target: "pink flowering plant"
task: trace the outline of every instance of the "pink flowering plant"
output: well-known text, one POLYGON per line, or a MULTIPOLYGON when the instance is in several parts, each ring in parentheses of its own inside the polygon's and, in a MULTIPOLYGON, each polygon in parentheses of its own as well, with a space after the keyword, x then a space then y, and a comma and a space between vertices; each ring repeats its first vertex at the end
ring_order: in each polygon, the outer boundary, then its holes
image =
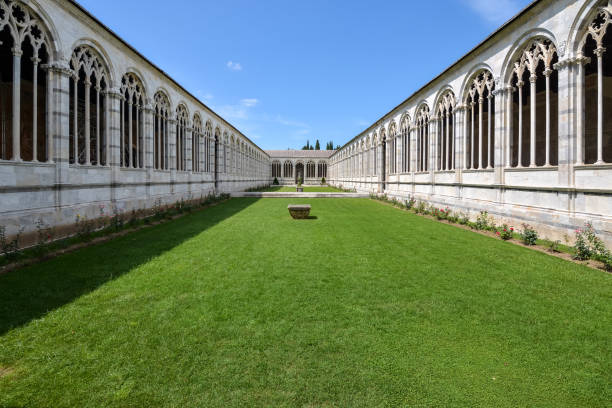
POLYGON ((514 231, 514 227, 510 227, 506 224, 502 224, 504 225, 496 232, 496 235, 500 237, 501 239, 506 241, 512 239, 513 237, 514 231))

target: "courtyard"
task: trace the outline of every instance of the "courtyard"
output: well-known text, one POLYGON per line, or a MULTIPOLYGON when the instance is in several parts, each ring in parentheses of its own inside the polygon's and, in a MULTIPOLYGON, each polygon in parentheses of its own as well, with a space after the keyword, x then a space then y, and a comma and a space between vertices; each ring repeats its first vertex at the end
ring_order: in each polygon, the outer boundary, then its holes
POLYGON ((603 406, 610 401, 610 330, 612 320, 610 275, 525 248, 404 212, 369 199, 302 199, 298 203, 311 204, 313 219, 296 221, 287 212, 287 204, 297 204, 296 199, 232 199, 214 207, 0 276, 0 407, 78 407, 316 406, 361 407, 384 406, 471 406, 494 407, 539 406, 570 407, 603 406))

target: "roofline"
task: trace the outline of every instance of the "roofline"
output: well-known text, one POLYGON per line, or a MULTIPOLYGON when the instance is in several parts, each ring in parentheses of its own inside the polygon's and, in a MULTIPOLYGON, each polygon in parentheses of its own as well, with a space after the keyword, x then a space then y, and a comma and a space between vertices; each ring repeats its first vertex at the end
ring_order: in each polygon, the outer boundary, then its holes
POLYGON ((75 0, 69 0, 69 2, 85 15, 112 35, 116 39, 160 73, 167 79, 200 104, 206 109, 223 121, 232 129, 246 139, 267 156, 267 153, 256 144, 233 125, 209 107, 203 102, 180 84, 164 71, 146 57, 135 48, 122 38, 115 32, 103 23, 75 0))
POLYGON ((431 85, 440 78, 446 74, 459 64, 470 56, 510 25, 525 14, 543 0, 534 0, 524 8, 517 14, 502 25, 460 58, 439 74, 417 90, 408 97, 377 120, 372 124, 343 145, 335 152, 338 152, 367 132, 375 128, 391 114, 411 99, 431 85))

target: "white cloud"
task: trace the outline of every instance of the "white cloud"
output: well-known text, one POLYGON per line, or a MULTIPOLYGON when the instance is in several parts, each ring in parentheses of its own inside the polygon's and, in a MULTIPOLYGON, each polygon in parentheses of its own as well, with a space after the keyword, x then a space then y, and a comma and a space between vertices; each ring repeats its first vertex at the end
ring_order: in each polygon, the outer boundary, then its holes
POLYGON ((240 101, 243 106, 248 107, 252 107, 256 106, 259 102, 258 99, 254 98, 245 98, 240 101))
POLYGON ((362 119, 358 119, 356 122, 357 126, 364 127, 366 127, 370 125, 371 123, 367 121, 362 119))
POLYGON ((497 24, 501 24, 507 21, 521 10, 522 6, 517 0, 460 0, 468 6, 482 18, 490 23, 497 24))
POLYGON ((242 66, 240 63, 231 61, 228 61, 226 65, 230 70, 235 71, 240 71, 242 70, 242 66))
POLYGON ((214 97, 214 95, 208 92, 205 92, 201 90, 197 90, 196 93, 196 94, 202 101, 207 102, 211 101, 214 97))
POLYGON ((223 105, 216 108, 217 113, 225 119, 229 120, 242 119, 248 119, 248 114, 247 109, 242 105, 223 105))

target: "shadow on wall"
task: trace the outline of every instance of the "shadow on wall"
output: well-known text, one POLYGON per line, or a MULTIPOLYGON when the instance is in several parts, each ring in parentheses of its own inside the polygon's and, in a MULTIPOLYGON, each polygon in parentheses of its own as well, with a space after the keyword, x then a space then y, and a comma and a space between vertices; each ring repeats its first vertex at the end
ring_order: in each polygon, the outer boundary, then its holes
POLYGON ((258 198, 234 200, 191 214, 170 222, 131 233, 108 242, 86 248, 19 270, 0 275, 0 336, 12 329, 19 327, 95 290, 102 285, 115 279, 173 248, 241 211, 258 200, 258 198))

